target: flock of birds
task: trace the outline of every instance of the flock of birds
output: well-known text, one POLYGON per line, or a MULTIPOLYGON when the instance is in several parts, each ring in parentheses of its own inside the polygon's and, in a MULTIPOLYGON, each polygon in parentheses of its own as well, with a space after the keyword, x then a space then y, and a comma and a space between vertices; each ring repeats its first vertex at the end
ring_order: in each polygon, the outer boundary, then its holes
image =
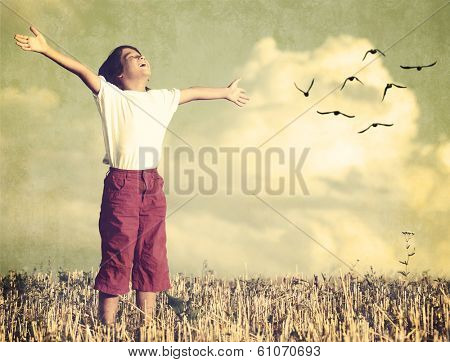
MULTIPOLYGON (((431 64, 425 65, 410 66, 400 65, 401 69, 415 69, 421 72, 422 68, 431 67, 435 65, 438 62, 436 61, 431 64)), ((387 91, 393 87, 402 88, 406 88, 408 87, 392 83, 389 83, 385 86, 381 102, 385 99, 387 91)), ((341 115, 350 118, 354 118, 354 115, 348 115, 337 110, 333 111, 323 112, 318 111, 316 112, 323 115, 328 114, 332 114, 336 116, 341 115)), ((356 80, 363 85, 365 84, 359 79, 355 76, 348 76, 344 81, 340 89, 342 91, 348 81, 352 82, 356 80)), ((306 97, 310 96, 310 91, 314 83, 314 78, 306 91, 299 88, 295 82, 294 83, 295 87, 306 97)), ((370 125, 365 129, 357 133, 363 133, 372 127, 383 126, 393 126, 393 124, 375 122, 370 125)), ((379 53, 384 56, 386 55, 378 49, 369 49, 365 54, 362 60, 363 61, 369 53, 373 54, 379 53)))
MULTIPOLYGON (((177 298, 170 295, 165 290, 164 292, 168 299, 168 304, 173 310, 177 316, 181 319, 185 316, 190 320, 196 319, 201 308, 194 308, 193 302, 190 298, 186 301, 181 298, 177 298)), ((317 111, 320 115, 332 114, 336 116, 342 115, 348 118, 353 118, 356 116, 346 114, 337 110, 335 111, 331 111, 323 112, 317 111)), ((419 72, 422 68, 434 66, 437 62, 436 60, 434 63, 428 65, 410 66, 399 65, 403 69, 415 69, 419 72)), ((394 86, 398 88, 407 88, 403 86, 392 83, 388 83, 385 87, 381 102, 385 99, 387 91, 394 86)), ((347 82, 357 81, 363 85, 364 83, 355 76, 349 76, 344 81, 340 89, 341 91, 345 86, 347 82)), ((365 129, 357 133, 365 132, 372 127, 383 126, 392 126, 393 124, 380 123, 376 122, 371 124, 365 129)), ((295 87, 307 97, 314 83, 314 78, 306 91, 304 91, 297 86, 295 82, 294 83, 295 87)), ((374 54, 379 53, 384 56, 386 55, 378 49, 370 49, 364 54, 363 61, 369 53, 374 54)), ((414 233, 406 232, 402 232, 406 235, 414 235, 414 233)))

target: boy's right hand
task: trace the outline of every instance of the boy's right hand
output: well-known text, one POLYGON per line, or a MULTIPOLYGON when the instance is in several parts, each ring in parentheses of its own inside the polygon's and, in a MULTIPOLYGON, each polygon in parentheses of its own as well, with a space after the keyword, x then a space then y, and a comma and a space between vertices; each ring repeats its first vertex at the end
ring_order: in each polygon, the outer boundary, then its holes
POLYGON ((15 34, 16 44, 24 50, 27 51, 32 51, 44 54, 49 48, 48 44, 43 36, 34 26, 30 26, 30 30, 37 36, 35 37, 18 34, 15 34))

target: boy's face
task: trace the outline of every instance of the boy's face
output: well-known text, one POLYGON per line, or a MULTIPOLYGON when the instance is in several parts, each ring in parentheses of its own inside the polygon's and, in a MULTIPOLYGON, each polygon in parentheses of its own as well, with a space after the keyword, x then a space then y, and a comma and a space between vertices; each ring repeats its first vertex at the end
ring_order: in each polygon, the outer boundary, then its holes
POLYGON ((134 78, 145 77, 149 79, 151 73, 150 64, 145 57, 133 49, 129 48, 123 48, 121 56, 121 62, 123 66, 123 70, 122 75, 128 78, 134 78))

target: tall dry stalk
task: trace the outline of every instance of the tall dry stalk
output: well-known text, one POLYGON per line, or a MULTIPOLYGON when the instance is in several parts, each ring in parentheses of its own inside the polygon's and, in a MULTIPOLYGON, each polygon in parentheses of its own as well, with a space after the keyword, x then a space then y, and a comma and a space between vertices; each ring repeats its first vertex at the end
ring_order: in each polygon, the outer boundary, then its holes
POLYGON ((366 274, 342 273, 338 276, 307 277, 298 274, 275 278, 268 278, 243 276, 228 280, 216 277, 208 268, 201 276, 187 276, 180 273, 171 278, 173 287, 168 294, 158 293, 155 318, 146 324, 141 324, 133 290, 121 298, 115 327, 106 327, 100 324, 96 316, 98 300, 97 292, 92 288, 94 272, 71 272, 60 270, 57 274, 38 272, 30 274, 12 271, 1 278, 0 321, 0 341, 363 341, 449 341, 449 281, 442 278, 432 278, 427 273, 414 277, 405 271, 409 279, 408 284, 399 279, 377 275, 373 268, 366 274))

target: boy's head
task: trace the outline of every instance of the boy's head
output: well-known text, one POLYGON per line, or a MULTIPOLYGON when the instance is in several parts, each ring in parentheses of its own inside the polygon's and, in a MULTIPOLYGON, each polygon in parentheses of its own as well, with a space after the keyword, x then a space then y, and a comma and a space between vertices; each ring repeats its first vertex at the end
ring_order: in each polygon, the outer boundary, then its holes
MULTIPOLYGON (((98 71, 98 75, 104 76, 107 81, 114 84, 123 90, 123 86, 122 79, 134 79, 143 77, 149 80, 151 74, 150 63, 140 52, 137 48, 129 45, 121 45, 113 50, 98 71)), ((146 88, 147 92, 149 89, 147 86, 146 88)))

